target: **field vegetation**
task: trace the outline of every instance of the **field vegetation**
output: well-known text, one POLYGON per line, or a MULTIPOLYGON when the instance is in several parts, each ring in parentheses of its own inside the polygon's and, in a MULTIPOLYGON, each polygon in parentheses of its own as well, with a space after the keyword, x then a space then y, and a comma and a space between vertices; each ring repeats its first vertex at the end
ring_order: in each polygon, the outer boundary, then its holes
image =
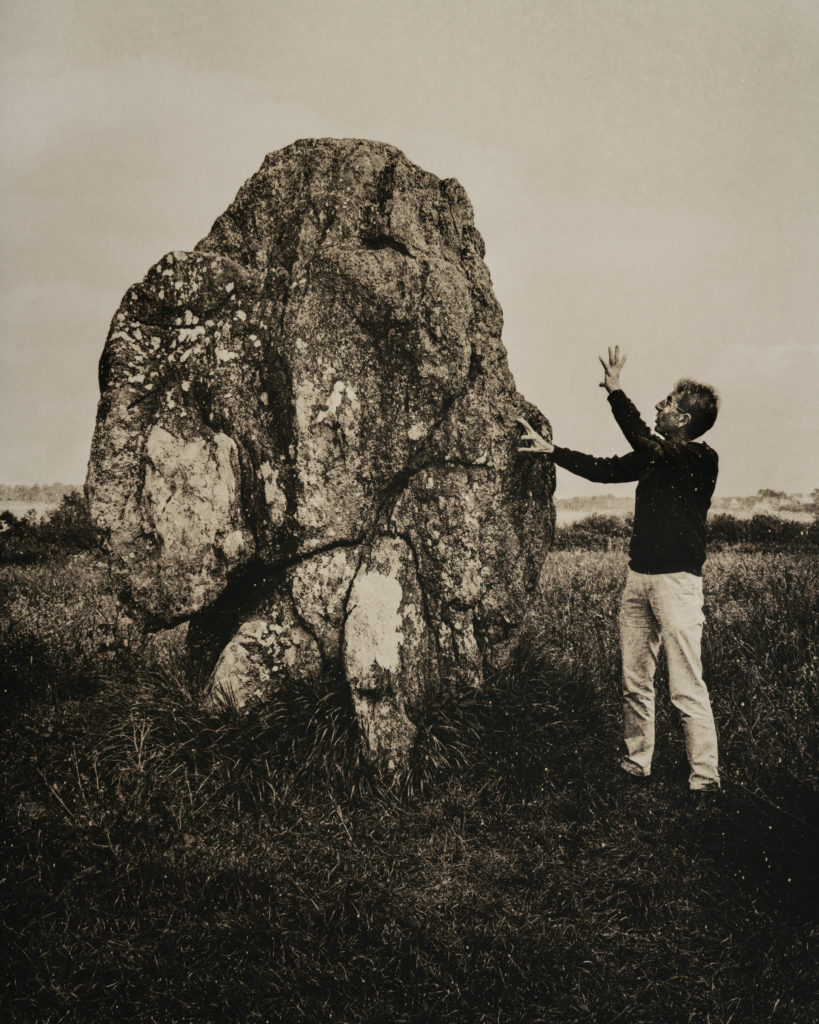
POLYGON ((652 783, 634 785, 616 769, 620 727, 616 610, 626 564, 624 533, 598 520, 561 531, 517 640, 483 691, 454 694, 424 713, 411 765, 400 777, 388 778, 361 761, 350 704, 337 685, 287 692, 246 718, 201 709, 203 681, 185 668, 183 629, 148 636, 120 604, 80 499, 41 525, 6 519, 0 542, 3 823, 0 908, 6 948, 2 1013, 7 1021, 262 1022, 663 1022, 812 1024, 816 1019, 819 790, 815 721, 819 700, 816 532, 714 524, 705 578, 707 613, 704 658, 720 736, 724 789, 708 804, 688 802, 684 751, 661 663, 658 678, 658 750, 652 783))

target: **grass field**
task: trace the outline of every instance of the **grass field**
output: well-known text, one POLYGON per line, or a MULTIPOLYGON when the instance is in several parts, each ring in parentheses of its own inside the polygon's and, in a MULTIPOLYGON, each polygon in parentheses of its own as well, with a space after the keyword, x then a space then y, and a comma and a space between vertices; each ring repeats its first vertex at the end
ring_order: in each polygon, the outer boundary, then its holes
POLYGON ((292 692, 250 721, 204 713, 198 703, 201 682, 185 674, 177 633, 145 639, 112 598, 105 564, 90 552, 0 568, 4 818, 0 906, 6 943, 4 1021, 616 1022, 811 1023, 817 1019, 817 883, 819 803, 815 717, 819 705, 816 553, 758 548, 717 551, 707 563, 705 661, 720 736, 724 790, 705 808, 687 803, 682 740, 660 668, 657 760, 651 784, 630 786, 616 769, 620 724, 615 616, 626 563, 623 551, 555 550, 514 653, 484 692, 462 695, 428 711, 410 771, 391 782, 361 765, 347 702, 337 693, 292 692))

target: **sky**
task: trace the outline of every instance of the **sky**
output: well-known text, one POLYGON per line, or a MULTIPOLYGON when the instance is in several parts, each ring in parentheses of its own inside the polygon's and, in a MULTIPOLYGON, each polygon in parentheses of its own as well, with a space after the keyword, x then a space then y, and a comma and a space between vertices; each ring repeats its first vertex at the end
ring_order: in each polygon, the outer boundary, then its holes
MULTIPOLYGON (((193 248, 269 152, 305 137, 358 137, 392 143, 428 172, 458 179, 470 196, 505 323, 503 338, 519 390, 550 419, 557 443, 599 456, 627 451, 605 400, 598 357, 616 343, 629 354, 621 384, 652 424, 654 405, 682 375, 710 382, 723 396, 719 420, 706 439, 721 453, 717 496, 754 494, 760 488, 806 493, 819 486, 819 8, 815 0, 340 0, 128 0, 4 0, 0 8, 0 215, 0 483, 83 482, 98 401, 97 366, 110 322, 124 293, 167 251, 193 248)), ((559 469, 557 498, 605 490, 559 469)))

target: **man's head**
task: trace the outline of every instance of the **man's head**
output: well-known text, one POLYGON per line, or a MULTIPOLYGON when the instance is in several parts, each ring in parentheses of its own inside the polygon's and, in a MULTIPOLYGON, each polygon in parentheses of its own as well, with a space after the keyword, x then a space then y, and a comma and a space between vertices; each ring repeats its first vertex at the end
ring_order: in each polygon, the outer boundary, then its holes
POLYGON ((654 428, 665 437, 683 437, 690 439, 698 437, 707 431, 715 422, 720 402, 719 395, 713 387, 687 379, 681 379, 675 385, 670 395, 656 405, 657 414, 654 428))

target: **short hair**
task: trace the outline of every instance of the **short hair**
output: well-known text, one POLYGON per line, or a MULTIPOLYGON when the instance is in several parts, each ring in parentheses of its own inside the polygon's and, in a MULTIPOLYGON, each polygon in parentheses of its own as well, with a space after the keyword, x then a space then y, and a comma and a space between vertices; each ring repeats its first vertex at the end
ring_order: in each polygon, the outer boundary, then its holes
POLYGON ((718 392, 711 386, 685 378, 676 382, 673 392, 677 399, 676 403, 681 410, 686 412, 691 416, 688 433, 689 438, 697 438, 712 427, 716 419, 720 404, 720 398, 718 392))

